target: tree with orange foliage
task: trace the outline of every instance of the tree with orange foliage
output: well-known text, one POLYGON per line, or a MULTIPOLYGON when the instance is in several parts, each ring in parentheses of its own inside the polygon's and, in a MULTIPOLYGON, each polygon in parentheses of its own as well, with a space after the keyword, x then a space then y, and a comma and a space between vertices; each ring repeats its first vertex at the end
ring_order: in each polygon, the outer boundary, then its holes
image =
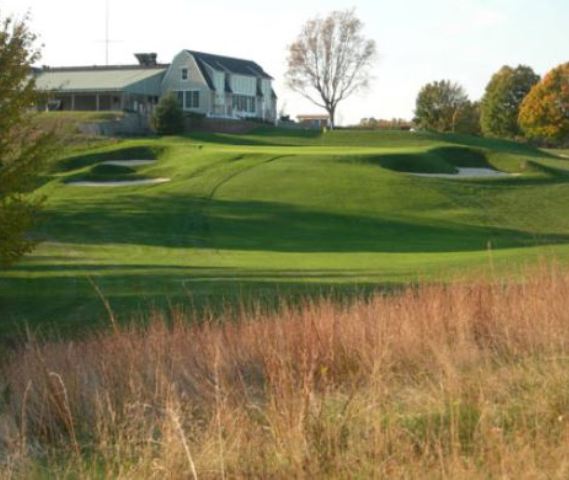
POLYGON ((528 138, 557 143, 557 144, 569 142, 569 62, 550 71, 541 82, 534 86, 523 102, 520 110, 519 121, 521 127, 528 138))

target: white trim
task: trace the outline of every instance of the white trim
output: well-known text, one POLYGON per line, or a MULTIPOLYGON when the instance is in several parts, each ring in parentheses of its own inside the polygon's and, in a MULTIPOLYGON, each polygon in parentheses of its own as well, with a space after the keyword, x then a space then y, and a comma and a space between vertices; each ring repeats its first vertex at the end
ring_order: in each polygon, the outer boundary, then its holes
POLYGON ((208 83, 199 66, 193 55, 186 51, 183 52, 191 59, 191 61, 194 63, 195 67, 201 78, 205 87, 209 90, 211 91, 211 89, 208 84, 208 83))
POLYGON ((194 57, 186 50, 183 50, 177 54, 172 61, 165 74, 162 80, 161 87, 163 94, 165 93, 164 89, 164 85, 166 81, 170 78, 170 73, 173 73, 174 66, 176 62, 176 60, 179 56, 184 55, 190 60, 194 63, 195 67, 199 74, 205 88, 211 91, 211 90, 194 57))
POLYGON ((202 94, 201 96, 202 91, 196 88, 192 88, 194 89, 175 90, 175 94, 182 93, 182 110, 188 112, 200 110, 202 103, 202 94), (191 107, 187 107, 186 101, 188 93, 195 93, 198 92, 198 106, 191 107))

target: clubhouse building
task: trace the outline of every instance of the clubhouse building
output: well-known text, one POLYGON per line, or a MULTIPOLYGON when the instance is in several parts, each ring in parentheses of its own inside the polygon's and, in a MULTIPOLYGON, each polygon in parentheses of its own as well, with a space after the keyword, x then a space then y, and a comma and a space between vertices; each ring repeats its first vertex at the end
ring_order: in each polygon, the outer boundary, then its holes
POLYGON ((198 113, 209 117, 239 119, 254 118, 276 123, 277 115, 277 97, 272 87, 273 78, 253 61, 187 50, 183 50, 168 64, 158 63, 155 53, 135 54, 138 64, 117 66, 61 67, 45 67, 34 70, 37 88, 48 94, 48 109, 53 110, 80 111, 125 111, 146 114, 151 113, 162 96, 174 93, 183 111, 198 113))

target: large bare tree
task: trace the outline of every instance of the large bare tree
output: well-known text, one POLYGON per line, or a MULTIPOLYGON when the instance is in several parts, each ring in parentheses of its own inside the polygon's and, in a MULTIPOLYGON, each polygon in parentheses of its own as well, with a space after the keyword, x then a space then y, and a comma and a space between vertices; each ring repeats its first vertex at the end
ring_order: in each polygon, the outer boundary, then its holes
POLYGON ((332 126, 334 126, 337 107, 339 103, 357 91, 368 86, 372 67, 377 56, 375 40, 367 39, 362 33, 364 25, 355 15, 356 11, 352 10, 334 11, 325 18, 317 17, 308 21, 295 41, 289 48, 288 67, 286 78, 288 86, 315 104, 325 109, 329 113, 332 126))

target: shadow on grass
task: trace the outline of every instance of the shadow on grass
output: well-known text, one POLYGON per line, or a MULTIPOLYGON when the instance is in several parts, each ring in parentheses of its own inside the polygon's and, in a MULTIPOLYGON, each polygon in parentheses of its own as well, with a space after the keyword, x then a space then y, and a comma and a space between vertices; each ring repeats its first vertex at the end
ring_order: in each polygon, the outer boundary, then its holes
POLYGON ((493 169, 493 167, 488 161, 484 151, 467 148, 450 146, 435 148, 424 152, 412 153, 402 153, 355 157, 349 158, 344 161, 349 162, 354 161, 373 165, 377 165, 383 168, 402 173, 452 174, 457 172, 456 167, 479 168, 489 168, 493 169))
POLYGON ((108 151, 76 155, 63 159, 55 165, 55 171, 60 172, 67 172, 83 168, 107 161, 128 160, 155 160, 164 152, 164 148, 153 146, 143 146, 139 147, 119 148, 108 151))
POLYGON ((261 128, 247 134, 233 134, 198 132, 193 132, 186 134, 182 137, 197 142, 212 143, 225 145, 256 146, 284 146, 307 145, 307 143, 314 142, 322 138, 321 132, 316 130, 290 130, 265 128, 261 128))
POLYGON ((404 220, 392 218, 332 213, 273 202, 245 201, 227 201, 178 195, 164 195, 154 198, 134 196, 114 201, 110 199, 94 203, 68 204, 48 213, 49 218, 40 234, 44 239, 66 243, 90 245, 121 244, 175 248, 303 253, 353 253, 360 252, 411 253, 460 252, 484 250, 490 241, 497 249, 529 245, 568 242, 569 236, 543 233, 537 237, 532 233, 495 226, 483 227, 443 221, 427 223, 417 219, 404 220))
MULTIPOLYGON (((184 309, 191 321, 199 322, 212 317, 234 318, 244 312, 262 310, 273 312, 284 304, 292 306, 322 298, 345 303, 380 292, 388 293, 403 288, 403 279, 380 283, 361 281, 358 272, 290 270, 286 272, 260 271, 241 273, 232 269, 212 268, 155 267, 147 265, 124 266, 118 265, 96 269, 86 265, 68 267, 63 265, 56 274, 4 280, 0 279, 0 344, 19 342, 25 338, 27 329, 50 337, 82 335, 111 326, 108 312, 90 282, 94 280, 121 324, 143 324, 157 311, 168 313, 184 309), (78 273, 75 268, 81 269, 83 273, 78 273)), ((35 273, 46 272, 46 268, 39 268, 35 273)))
POLYGON ((508 140, 450 133, 441 133, 429 132, 427 133, 421 133, 420 135, 433 140, 443 142, 452 143, 468 147, 474 147, 484 149, 488 149, 499 152, 524 155, 525 157, 558 158, 551 154, 543 151, 526 143, 517 142, 508 140))
POLYGON ((523 155, 527 157, 544 158, 559 158, 551 153, 543 151, 528 144, 507 140, 449 133, 422 132, 414 133, 395 131, 369 131, 354 129, 339 129, 333 132, 323 133, 317 130, 294 130, 266 127, 262 127, 248 134, 223 134, 196 132, 190 133, 182 137, 198 142, 214 143, 228 145, 259 146, 341 146, 374 147, 411 147, 419 145, 426 146, 430 143, 443 143, 460 147, 472 148, 496 151, 503 153, 523 155))

